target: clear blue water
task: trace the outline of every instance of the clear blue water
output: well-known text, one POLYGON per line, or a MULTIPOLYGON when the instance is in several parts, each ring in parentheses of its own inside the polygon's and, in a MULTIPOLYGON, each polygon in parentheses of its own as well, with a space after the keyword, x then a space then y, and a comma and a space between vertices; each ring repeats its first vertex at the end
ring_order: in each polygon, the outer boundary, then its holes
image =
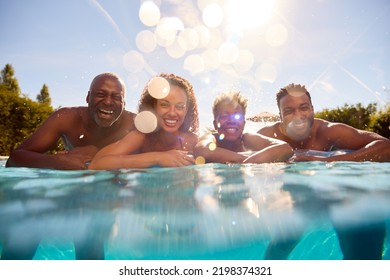
MULTIPOLYGON (((241 165, 210 164, 180 168, 154 168, 142 170, 94 171, 63 171, 23 168, 4 168, 4 161, 0 161, 0 251, 15 254, 30 254, 33 259, 75 259, 77 253, 103 251, 105 259, 219 259, 264 259, 269 241, 278 242, 293 240, 296 244, 285 257, 298 260, 337 260, 343 258, 337 231, 350 230, 370 230, 371 226, 380 225, 386 227, 382 259, 390 259, 390 163, 355 163, 351 162, 241 165)), ((377 238, 374 234, 363 241, 354 242, 353 246, 360 246, 377 238)))

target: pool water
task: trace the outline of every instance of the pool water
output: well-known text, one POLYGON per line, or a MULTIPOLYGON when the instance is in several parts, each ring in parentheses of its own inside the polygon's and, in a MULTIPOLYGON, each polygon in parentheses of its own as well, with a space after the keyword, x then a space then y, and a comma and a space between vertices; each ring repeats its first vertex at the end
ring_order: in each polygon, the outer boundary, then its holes
POLYGON ((0 236, 2 257, 29 259, 73 259, 77 258, 134 259, 140 260, 155 259, 215 259, 219 260, 232 259, 248 260, 269 258, 266 252, 270 243, 290 242, 294 244, 287 253, 283 253, 283 246, 276 248, 275 254, 281 258, 300 260, 336 260, 343 259, 338 232, 362 232, 368 235, 349 246, 370 248, 373 239, 383 243, 382 259, 390 259, 390 163, 318 162, 283 164, 255 164, 241 165, 209 164, 177 168, 128 169, 112 171, 65 171, 25 168, 4 168, 5 161, 0 161, 0 236))

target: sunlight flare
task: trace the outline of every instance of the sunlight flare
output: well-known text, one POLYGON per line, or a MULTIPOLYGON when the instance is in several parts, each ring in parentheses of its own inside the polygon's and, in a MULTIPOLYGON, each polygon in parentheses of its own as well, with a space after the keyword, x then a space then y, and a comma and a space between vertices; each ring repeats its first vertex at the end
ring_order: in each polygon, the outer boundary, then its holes
POLYGON ((272 16, 274 5, 274 0, 230 0, 227 8, 229 21, 234 25, 243 28, 247 28, 259 26, 266 22, 272 16))

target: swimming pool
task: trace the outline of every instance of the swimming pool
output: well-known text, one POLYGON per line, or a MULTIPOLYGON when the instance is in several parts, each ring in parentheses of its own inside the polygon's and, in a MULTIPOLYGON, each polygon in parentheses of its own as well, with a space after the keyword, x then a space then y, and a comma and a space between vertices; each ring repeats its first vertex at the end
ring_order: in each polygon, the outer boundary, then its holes
MULTIPOLYGON (((0 161, 0 239, 2 243, 0 250, 27 258, 30 254, 33 259, 75 259, 76 252, 100 255, 104 252, 105 259, 131 259, 144 260, 153 259, 182 260, 213 259, 221 260, 232 259, 250 260, 263 259, 269 242, 292 241, 296 244, 287 258, 297 260, 337 260, 343 258, 337 232, 361 230, 368 233, 371 226, 390 229, 390 163, 319 162, 284 164, 256 164, 240 165, 210 164, 178 168, 160 168, 107 171, 65 171, 25 168, 4 168, 5 161, 0 161)), ((382 255, 383 259, 390 259, 390 235, 387 229, 382 255)), ((357 244, 362 245, 360 239, 357 244)))

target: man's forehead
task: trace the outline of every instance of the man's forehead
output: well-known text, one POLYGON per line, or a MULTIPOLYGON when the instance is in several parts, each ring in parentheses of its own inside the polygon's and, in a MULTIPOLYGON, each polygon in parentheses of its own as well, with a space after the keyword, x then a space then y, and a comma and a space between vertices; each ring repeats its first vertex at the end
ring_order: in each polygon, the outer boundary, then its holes
POLYGON ((95 80, 93 84, 92 85, 91 89, 97 89, 106 86, 111 86, 113 85, 119 87, 117 88, 121 88, 121 92, 125 91, 124 90, 124 88, 122 84, 116 77, 108 76, 104 76, 95 80))
POLYGON ((303 93, 300 91, 289 91, 287 95, 283 96, 280 100, 281 103, 310 103, 310 100, 307 94, 303 93))

